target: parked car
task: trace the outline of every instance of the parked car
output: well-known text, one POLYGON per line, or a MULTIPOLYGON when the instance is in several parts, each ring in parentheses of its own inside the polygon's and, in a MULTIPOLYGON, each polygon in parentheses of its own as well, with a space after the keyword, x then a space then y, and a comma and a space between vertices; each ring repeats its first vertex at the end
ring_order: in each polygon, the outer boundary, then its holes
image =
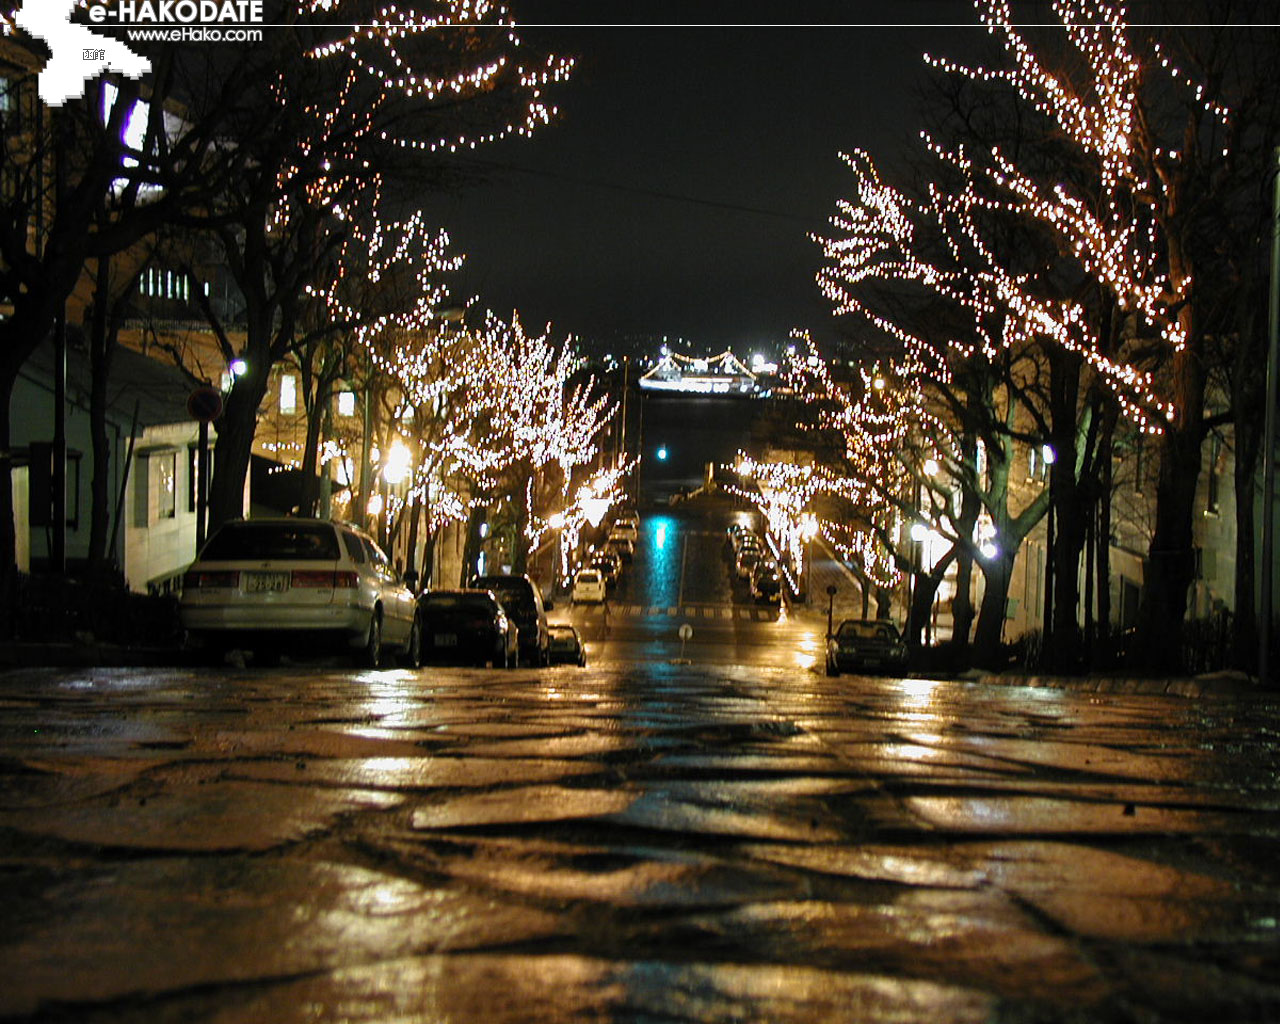
POLYGON ((627 510, 619 513, 615 521, 615 525, 630 529, 638 534, 640 523, 640 518, 637 512, 633 510, 627 510))
POLYGON ((579 667, 585 667, 586 663, 585 648, 580 636, 572 625, 553 624, 549 626, 550 632, 550 650, 552 663, 566 663, 575 664, 579 667))
POLYGON ((212 534, 184 575, 180 609, 181 623, 194 642, 214 651, 244 648, 266 661, 285 650, 308 651, 326 647, 353 654, 364 665, 377 668, 388 650, 397 651, 409 662, 417 662, 420 639, 415 596, 372 537, 349 525, 331 521, 292 518, 229 521, 212 534))
POLYGON ((614 552, 606 550, 600 550, 591 554, 588 561, 589 566, 600 571, 605 580, 606 587, 613 587, 621 576, 622 564, 620 557, 614 552))
POLYGON ((734 552, 736 556, 747 550, 763 551, 764 545, 760 537, 749 529, 744 529, 737 532, 732 538, 734 552))
POLYGON ((762 554, 760 550, 755 548, 748 548, 739 553, 735 562, 735 568, 736 576, 740 579, 749 581, 757 565, 762 559, 762 554))
POLYGON ((629 563, 634 559, 635 547, 633 540, 623 536, 611 535, 607 543, 607 550, 613 553, 624 563, 629 563))
POLYGON ((606 599, 606 580, 600 571, 594 568, 583 568, 577 573, 574 579, 571 598, 573 603, 603 603, 606 599))
POLYGON ((520 660, 525 665, 544 666, 549 664, 549 642, 546 615, 548 604, 544 602, 540 589, 527 575, 487 575, 474 578, 471 582, 474 588, 491 590, 502 604, 509 618, 513 619, 518 627, 520 660))
POLYGON ((757 565, 751 576, 750 588, 751 596, 760 603, 780 603, 782 592, 782 576, 777 564, 771 561, 764 561, 757 565))
POLYGON ((506 668, 518 667, 519 661, 518 630, 492 592, 484 589, 434 590, 422 596, 418 603, 422 661, 452 661, 506 668))
POLYGON ((884 620, 852 619, 841 622, 833 636, 828 639, 826 665, 827 675, 836 676, 842 671, 859 672, 879 671, 905 673, 908 668, 908 649, 893 623, 884 620))
POLYGON ((615 538, 629 541, 634 544, 638 538, 638 524, 629 521, 619 520, 614 523, 609 532, 609 541, 612 542, 615 538))

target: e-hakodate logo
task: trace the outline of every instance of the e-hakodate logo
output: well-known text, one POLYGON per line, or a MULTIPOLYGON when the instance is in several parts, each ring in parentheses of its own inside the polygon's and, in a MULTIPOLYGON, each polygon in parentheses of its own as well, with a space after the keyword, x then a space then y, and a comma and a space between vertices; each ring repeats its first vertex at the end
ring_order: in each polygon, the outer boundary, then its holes
MULTIPOLYGON (((88 82, 104 72, 113 72, 135 80, 151 70, 151 62, 121 42, 71 19, 77 0, 25 0, 14 18, 19 28, 48 45, 52 55, 38 78, 38 95, 48 106, 60 106, 83 95, 88 82)), ((263 24, 263 0, 107 0, 86 9, 89 23, 124 29, 130 39, 152 42, 253 42, 261 39, 261 29, 244 27, 263 24)))

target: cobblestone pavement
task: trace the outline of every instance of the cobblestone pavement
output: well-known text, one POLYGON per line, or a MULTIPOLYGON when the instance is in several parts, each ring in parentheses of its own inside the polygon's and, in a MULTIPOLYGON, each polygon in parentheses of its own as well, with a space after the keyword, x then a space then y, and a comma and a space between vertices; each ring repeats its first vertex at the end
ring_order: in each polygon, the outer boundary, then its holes
POLYGON ((1254 697, 1188 698, 823 676, 812 672, 652 665, 639 668, 351 673, 332 669, 13 671, 0 676, 0 1018, 89 1022, 526 1021, 1263 1021, 1280 1019, 1280 820, 1277 814, 1280 703, 1254 697))

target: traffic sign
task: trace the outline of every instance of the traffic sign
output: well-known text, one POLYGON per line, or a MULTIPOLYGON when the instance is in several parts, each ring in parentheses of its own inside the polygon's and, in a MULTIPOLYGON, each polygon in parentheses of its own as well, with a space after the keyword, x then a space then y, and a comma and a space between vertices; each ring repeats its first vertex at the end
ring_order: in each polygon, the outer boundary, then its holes
POLYGON ((199 422, 206 423, 214 421, 223 413, 223 400, 221 392, 210 386, 201 386, 192 391, 187 400, 187 409, 192 418, 199 422))

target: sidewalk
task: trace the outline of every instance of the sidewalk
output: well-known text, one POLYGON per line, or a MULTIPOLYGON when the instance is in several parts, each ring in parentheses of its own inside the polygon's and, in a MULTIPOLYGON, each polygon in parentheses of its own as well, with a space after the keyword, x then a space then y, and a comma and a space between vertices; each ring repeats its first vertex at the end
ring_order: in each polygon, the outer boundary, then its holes
MULTIPOLYGON (((986 685, 1016 686, 1118 695, 1163 695, 1189 698, 1254 696, 1280 699, 1280 694, 1260 690, 1256 681, 1243 672, 1223 671, 1192 677, 1146 677, 1111 673, 1082 676, 1060 676, 1010 672, 995 673, 984 670, 971 671, 947 677, 955 681, 986 685)), ((813 545, 810 603, 796 602, 791 607, 791 614, 825 631, 828 611, 828 585, 838 588, 833 603, 832 622, 837 626, 844 618, 864 618, 861 589, 852 573, 823 542, 813 545)), ((871 600, 866 616, 876 617, 875 603, 871 600)))
POLYGON ((48 642, 13 641, 0 643, 0 671, 17 668, 55 667, 68 668, 91 667, 149 667, 184 666, 194 663, 191 653, 177 647, 135 647, 96 642, 48 642))

